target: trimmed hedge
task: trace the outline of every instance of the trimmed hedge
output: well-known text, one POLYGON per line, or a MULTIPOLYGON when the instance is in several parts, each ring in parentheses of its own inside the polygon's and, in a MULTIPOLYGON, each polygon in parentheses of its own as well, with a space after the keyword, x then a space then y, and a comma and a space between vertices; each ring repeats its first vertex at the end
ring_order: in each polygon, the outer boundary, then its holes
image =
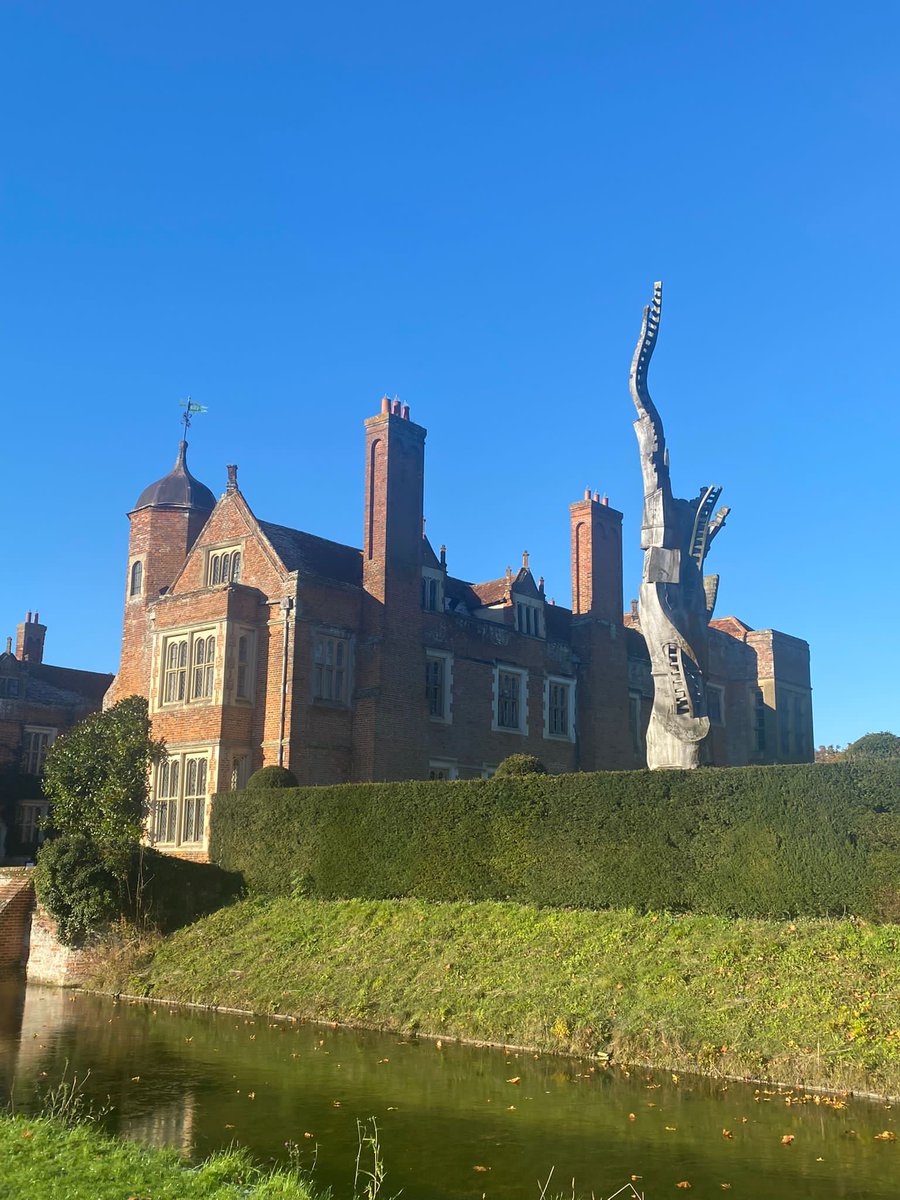
POLYGON ((363 784, 219 794, 214 800, 211 830, 211 859, 224 868, 242 873, 251 895, 314 895, 325 899, 417 897, 432 901, 504 899, 556 907, 665 909, 747 916, 854 915, 871 919, 900 920, 900 763, 846 763, 715 769, 686 772, 612 772, 483 780, 363 784))

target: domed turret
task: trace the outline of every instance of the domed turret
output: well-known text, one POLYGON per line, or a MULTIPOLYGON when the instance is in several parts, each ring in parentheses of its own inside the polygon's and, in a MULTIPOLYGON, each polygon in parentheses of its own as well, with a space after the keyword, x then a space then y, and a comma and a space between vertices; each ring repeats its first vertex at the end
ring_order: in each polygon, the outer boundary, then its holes
POLYGON ((189 509, 211 512, 216 502, 213 493, 189 472, 186 461, 187 441, 181 441, 178 455, 175 465, 167 475, 144 489, 136 502, 133 511, 148 508, 189 509))

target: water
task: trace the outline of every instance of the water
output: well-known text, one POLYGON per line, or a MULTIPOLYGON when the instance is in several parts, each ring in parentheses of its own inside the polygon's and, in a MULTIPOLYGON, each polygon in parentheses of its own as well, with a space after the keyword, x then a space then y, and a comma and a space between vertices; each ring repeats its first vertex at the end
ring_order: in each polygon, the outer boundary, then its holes
POLYGON ((400 1037, 122 1002, 10 981, 0 985, 0 1093, 13 1090, 18 1111, 37 1110, 36 1089, 58 1080, 65 1070, 90 1073, 85 1091, 114 1106, 105 1123, 110 1130, 144 1142, 178 1147, 192 1161, 236 1141, 262 1160, 288 1161, 292 1142, 305 1165, 316 1161, 314 1177, 340 1198, 350 1196, 358 1140, 357 1119, 376 1118, 387 1175, 383 1197, 402 1191, 406 1200, 537 1199, 552 1167, 550 1194, 576 1192, 600 1200, 630 1182, 649 1199, 679 1195, 675 1185, 687 1180, 694 1198, 722 1196, 801 1200, 808 1197, 875 1200, 900 1197, 900 1144, 874 1139, 883 1129, 900 1132, 897 1111, 881 1103, 850 1099, 839 1108, 796 1093, 640 1070, 604 1069, 592 1062, 471 1048, 400 1037))

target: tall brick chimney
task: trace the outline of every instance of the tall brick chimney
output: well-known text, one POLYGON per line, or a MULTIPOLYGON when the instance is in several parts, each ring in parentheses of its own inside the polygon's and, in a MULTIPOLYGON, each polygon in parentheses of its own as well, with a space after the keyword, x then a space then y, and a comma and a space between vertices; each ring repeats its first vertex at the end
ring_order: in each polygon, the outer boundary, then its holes
POLYGON ((410 421, 409 406, 383 398, 380 413, 365 421, 366 453, 363 558, 363 627, 357 650, 356 703, 354 718, 354 776, 361 779, 426 778, 428 761, 428 715, 424 689, 425 666, 422 607, 424 449, 426 430, 410 421))
POLYGON ((424 449, 426 430, 410 420, 409 407, 384 397, 381 403, 381 413, 365 421, 366 435, 365 517, 363 557, 363 577, 365 589, 383 601, 390 587, 390 577, 415 577, 417 594, 420 586, 423 544, 424 449))
POLYGON ((622 513, 610 507, 607 500, 587 490, 583 499, 570 506, 572 562, 572 615, 589 615, 618 624, 622 623, 623 587, 622 572, 622 513))
POLYGON ((29 611, 24 622, 18 624, 16 632, 16 658, 22 661, 27 661, 40 664, 43 660, 44 645, 47 627, 39 622, 39 613, 29 611))

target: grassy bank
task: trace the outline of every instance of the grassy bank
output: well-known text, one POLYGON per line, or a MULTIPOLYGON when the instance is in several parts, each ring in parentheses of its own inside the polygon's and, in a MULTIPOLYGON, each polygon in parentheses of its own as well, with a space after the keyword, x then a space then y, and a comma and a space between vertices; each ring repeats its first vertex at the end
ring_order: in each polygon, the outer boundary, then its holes
POLYGON ((212 1157, 194 1169, 185 1165, 174 1152, 149 1148, 107 1136, 89 1124, 70 1127, 55 1119, 0 1116, 0 1200, 27 1197, 31 1200, 116 1200, 151 1198, 155 1200, 316 1200, 316 1194, 292 1172, 260 1170, 244 1151, 230 1151, 212 1157))
POLYGON ((530 1046, 547 1052, 612 1054, 617 1060, 899 1095, 900 1085, 900 926, 837 920, 763 921, 682 914, 540 909, 506 903, 276 899, 239 902, 141 951, 112 960, 97 986, 161 998, 452 1037, 530 1046))

